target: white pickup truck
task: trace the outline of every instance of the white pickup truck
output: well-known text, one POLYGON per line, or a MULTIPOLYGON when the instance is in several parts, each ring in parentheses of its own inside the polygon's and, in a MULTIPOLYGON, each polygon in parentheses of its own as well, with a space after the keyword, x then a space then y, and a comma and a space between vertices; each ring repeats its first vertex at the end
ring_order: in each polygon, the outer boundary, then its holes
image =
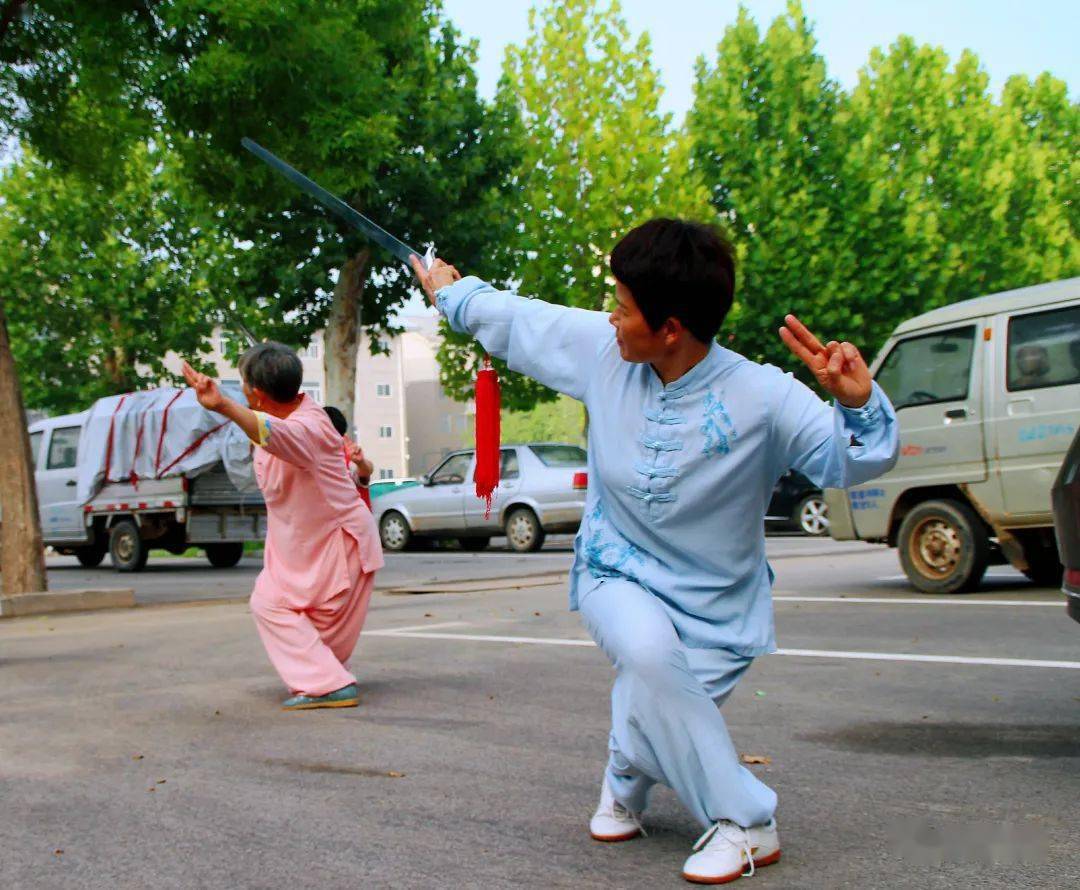
MULTIPOLYGON (((246 541, 262 541, 266 531, 266 508, 260 492, 253 484, 238 490, 222 462, 224 439, 236 439, 224 425, 193 434, 175 420, 180 408, 174 408, 172 427, 168 426, 168 409, 181 397, 176 390, 160 390, 126 396, 139 404, 134 412, 118 413, 122 397, 101 400, 89 411, 42 420, 29 426, 29 431, 44 542, 60 554, 75 555, 84 566, 98 566, 109 552, 113 567, 122 572, 142 571, 152 548, 179 554, 193 546, 203 548, 210 563, 219 568, 238 564, 246 541), (95 473, 95 464, 110 468, 95 473), (176 464, 162 473, 161 464, 176 464), (156 463, 156 474, 144 469, 156 463)), ((242 466, 244 452, 230 443, 242 466)))

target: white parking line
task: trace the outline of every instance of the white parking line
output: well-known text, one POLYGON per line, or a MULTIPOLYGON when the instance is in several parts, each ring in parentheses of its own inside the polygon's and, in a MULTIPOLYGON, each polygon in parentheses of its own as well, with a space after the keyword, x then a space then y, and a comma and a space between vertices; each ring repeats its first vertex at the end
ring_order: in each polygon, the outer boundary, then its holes
MULTIPOLYGON (((835 650, 779 649, 775 654, 784 656, 865 660, 973 665, 1027 667, 1080 670, 1080 662, 1005 658, 870 652, 835 650)), ((419 632, 402 630, 369 631, 366 636, 374 636, 479 642, 587 647, 595 646, 594 642, 586 639, 521 637, 515 636, 419 632)))
POLYGON ((830 596, 773 595, 773 601, 780 602, 847 603, 866 604, 903 604, 926 605, 979 606, 1031 606, 1063 608, 1065 603, 1054 601, 1004 600, 981 600, 964 598, 956 599, 943 597, 923 598, 854 597, 830 596))
POLYGON ((381 630, 364 632, 364 636, 377 635, 389 635, 414 631, 422 631, 452 627, 462 627, 466 622, 456 621, 450 622, 432 623, 400 627, 398 628, 389 628, 381 630))

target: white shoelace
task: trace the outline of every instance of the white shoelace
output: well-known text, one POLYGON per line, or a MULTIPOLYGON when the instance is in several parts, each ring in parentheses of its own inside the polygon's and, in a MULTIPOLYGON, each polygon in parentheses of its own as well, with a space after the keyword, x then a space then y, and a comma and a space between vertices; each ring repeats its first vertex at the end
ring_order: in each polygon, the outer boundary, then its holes
POLYGON ((719 839, 741 850, 747 859, 748 869, 743 871, 742 876, 754 876, 756 868, 753 857, 753 853, 748 834, 743 828, 729 821, 719 821, 709 827, 693 846, 693 851, 697 852, 707 846, 711 846, 713 841, 719 839))
POLYGON ((623 821, 628 820, 633 822, 640 832, 643 837, 647 837, 648 835, 641 822, 638 815, 621 804, 617 801, 613 801, 612 808, 612 812, 615 818, 623 821))

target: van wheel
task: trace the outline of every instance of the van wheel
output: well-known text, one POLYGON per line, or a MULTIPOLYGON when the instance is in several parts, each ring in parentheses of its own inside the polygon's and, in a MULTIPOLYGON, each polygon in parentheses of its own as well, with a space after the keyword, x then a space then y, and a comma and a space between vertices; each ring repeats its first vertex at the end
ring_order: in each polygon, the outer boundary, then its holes
POLYGON ((244 546, 242 542, 226 542, 228 543, 207 544, 204 549, 209 563, 216 568, 230 568, 238 564, 244 554, 244 546))
POLYGON ((409 545, 412 535, 407 521, 402 514, 396 511, 389 511, 381 517, 379 528, 382 545, 385 551, 398 552, 405 550, 409 545))
POLYGON ((987 568, 990 552, 987 530, 979 518, 965 503, 953 500, 932 500, 917 505, 905 517, 899 530, 898 544, 901 566, 914 587, 926 593, 953 593, 973 590, 978 586, 987 568))
POLYGON ((137 524, 133 520, 123 519, 116 523, 110 531, 109 546, 110 557, 113 567, 120 572, 138 572, 143 570, 147 562, 149 550, 142 538, 137 524))
POLYGON ((507 517, 504 530, 511 550, 522 553, 538 551, 542 546, 546 536, 535 513, 527 507, 519 507, 512 510, 507 517))

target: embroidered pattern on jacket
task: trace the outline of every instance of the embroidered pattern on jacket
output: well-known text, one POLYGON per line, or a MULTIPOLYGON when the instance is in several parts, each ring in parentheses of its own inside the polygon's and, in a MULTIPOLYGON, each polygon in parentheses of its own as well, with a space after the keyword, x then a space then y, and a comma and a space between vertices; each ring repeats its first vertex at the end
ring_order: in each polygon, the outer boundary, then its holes
POLYGON ((715 454, 725 455, 731 452, 731 440, 738 438, 734 425, 723 404, 710 390, 706 394, 703 411, 703 418, 700 430, 705 435, 705 442, 701 451, 707 458, 715 454))
POLYGON ((591 533, 585 544, 584 554, 589 573, 594 579, 618 577, 636 578, 630 570, 630 563, 644 564, 643 552, 634 545, 619 536, 619 540, 612 540, 604 534, 609 528, 604 516, 601 504, 598 502, 589 517, 591 533))

